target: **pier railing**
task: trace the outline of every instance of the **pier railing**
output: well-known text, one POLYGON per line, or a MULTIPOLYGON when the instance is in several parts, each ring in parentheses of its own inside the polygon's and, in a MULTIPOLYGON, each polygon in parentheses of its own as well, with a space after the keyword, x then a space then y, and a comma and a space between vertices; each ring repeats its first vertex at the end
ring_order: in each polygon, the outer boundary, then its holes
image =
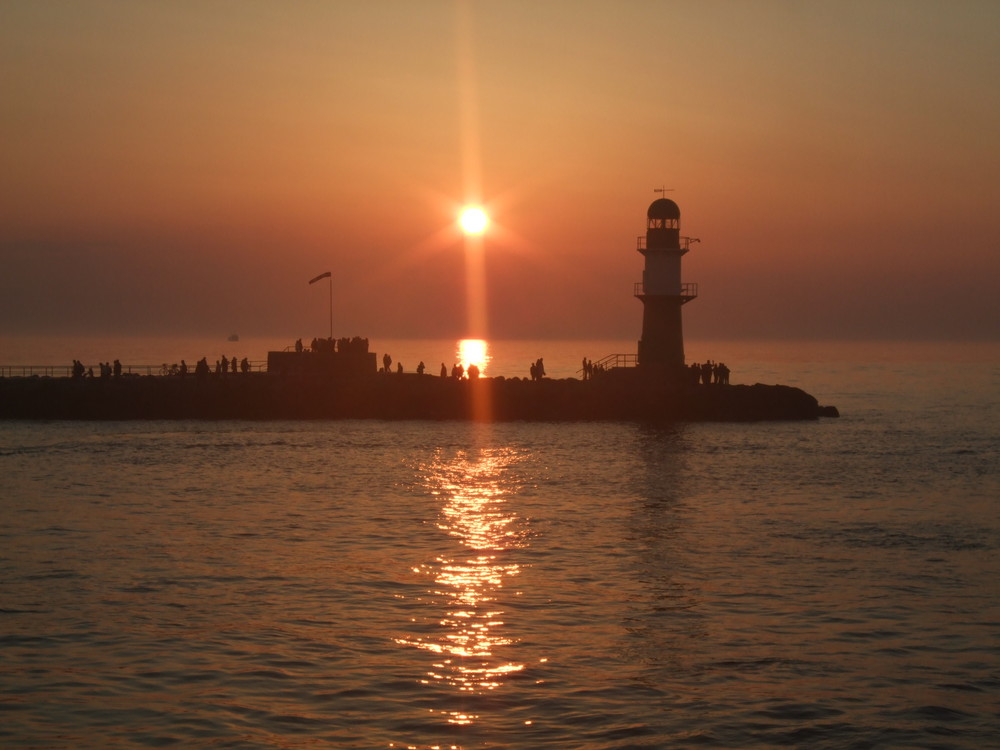
MULTIPOLYGON (((72 376, 72 365, 0 365, 0 377, 64 377, 68 378, 72 376)), ((179 375, 178 365, 162 363, 156 365, 142 364, 122 365, 122 376, 164 376, 179 375)), ((267 361, 249 361, 250 373, 267 372, 267 361)), ((188 364, 188 375, 194 375, 194 366, 188 364)), ((94 366, 94 377, 100 377, 99 367, 94 366)), ((235 374, 228 368, 227 376, 244 374, 240 371, 235 374)), ((214 375, 214 365, 210 365, 210 372, 214 375)))
POLYGON ((0 365, 0 377, 28 377, 32 376, 55 377, 69 377, 71 374, 72 365, 0 365))
MULTIPOLYGON (((698 284, 695 282, 686 282, 681 284, 680 293, 678 296, 682 299, 682 304, 695 299, 698 295, 698 284)), ((645 296, 644 282, 640 281, 634 283, 634 296, 640 298, 645 296)), ((671 295, 662 295, 665 296, 673 296, 671 295)))
POLYGON ((638 361, 637 354, 630 353, 626 354, 610 354, 593 363, 595 370, 602 371, 622 367, 634 367, 638 365, 638 361))
MULTIPOLYGON (((679 238, 679 249, 684 253, 688 252, 691 244, 700 242, 700 238, 695 238, 684 236, 679 238)), ((647 239, 645 235, 639 235, 637 238, 637 250, 640 251, 647 249, 646 239, 647 239)))

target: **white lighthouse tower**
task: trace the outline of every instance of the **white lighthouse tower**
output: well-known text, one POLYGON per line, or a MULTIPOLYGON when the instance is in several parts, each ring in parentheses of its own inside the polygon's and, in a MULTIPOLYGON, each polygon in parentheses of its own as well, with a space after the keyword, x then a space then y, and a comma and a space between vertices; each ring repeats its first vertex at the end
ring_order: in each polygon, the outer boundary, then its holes
POLYGON ((681 307, 697 296, 697 284, 681 282, 681 257, 688 252, 689 245, 699 240, 680 236, 680 210, 676 203, 666 198, 659 198, 648 207, 646 235, 638 237, 637 250, 646 258, 642 281, 635 284, 635 294, 643 303, 642 337, 638 343, 638 367, 648 371, 660 371, 666 374, 677 372, 685 365, 681 307))

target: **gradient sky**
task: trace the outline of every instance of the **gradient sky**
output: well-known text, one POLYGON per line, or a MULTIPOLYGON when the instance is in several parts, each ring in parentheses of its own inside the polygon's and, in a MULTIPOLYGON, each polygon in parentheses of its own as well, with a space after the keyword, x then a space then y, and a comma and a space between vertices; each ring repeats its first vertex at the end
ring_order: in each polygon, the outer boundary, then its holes
POLYGON ((5 0, 0 1, 0 334, 229 334, 310 337, 328 332, 328 286, 306 282, 326 269, 333 272, 335 336, 460 337, 466 333, 465 245, 453 222, 461 203, 480 198, 495 222, 483 241, 489 334, 498 338, 638 338, 642 304, 631 295, 644 261, 634 249, 656 186, 666 186, 682 211, 682 234, 702 239, 684 259, 684 279, 700 284, 700 298, 685 307, 686 338, 1000 339, 1000 54, 1000 3, 955 0, 592 2, 576 0, 477 2, 366 0, 340 2, 5 0))

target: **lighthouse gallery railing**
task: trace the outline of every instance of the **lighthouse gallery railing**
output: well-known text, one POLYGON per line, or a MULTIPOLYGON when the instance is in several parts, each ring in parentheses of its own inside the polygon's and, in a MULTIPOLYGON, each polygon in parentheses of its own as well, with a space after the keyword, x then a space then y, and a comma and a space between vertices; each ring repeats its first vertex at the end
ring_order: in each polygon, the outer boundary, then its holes
MULTIPOLYGON (((680 242, 680 249, 684 253, 688 252, 691 244, 700 242, 700 238, 694 238, 685 236, 679 238, 680 242)), ((647 239, 645 235, 639 235, 637 238, 637 250, 641 251, 645 250, 647 246, 646 243, 647 239)))
MULTIPOLYGON (((683 302, 687 302, 698 297, 698 284, 694 282, 686 282, 681 284, 680 294, 679 295, 683 300, 683 302)), ((639 281, 634 283, 634 296, 641 297, 645 296, 644 286, 643 282, 639 281)))

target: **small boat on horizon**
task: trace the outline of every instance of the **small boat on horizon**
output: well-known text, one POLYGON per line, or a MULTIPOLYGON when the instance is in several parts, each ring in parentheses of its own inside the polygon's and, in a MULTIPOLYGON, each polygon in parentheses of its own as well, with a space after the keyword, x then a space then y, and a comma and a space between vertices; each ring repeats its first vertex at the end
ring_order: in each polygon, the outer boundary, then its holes
POLYGON ((229 335, 227 340, 231 342, 238 342, 240 339, 239 335, 235 333, 233 333, 229 335))

